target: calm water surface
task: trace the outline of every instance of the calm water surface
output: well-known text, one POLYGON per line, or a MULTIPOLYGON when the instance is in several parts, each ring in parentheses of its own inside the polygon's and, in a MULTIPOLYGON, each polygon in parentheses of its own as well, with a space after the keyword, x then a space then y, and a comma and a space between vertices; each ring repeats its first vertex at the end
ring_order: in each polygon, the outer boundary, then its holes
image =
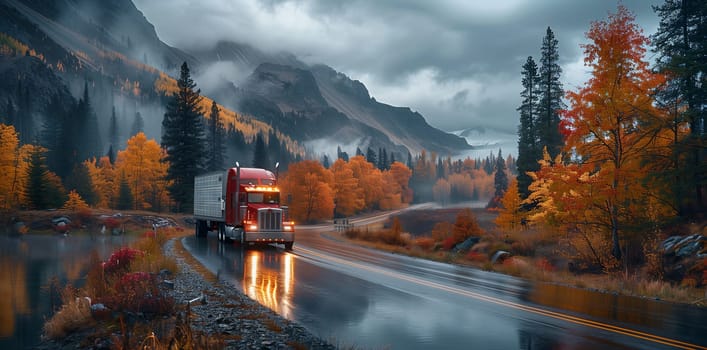
POLYGON ((36 235, 29 234, 22 237, 0 235, 0 349, 27 349, 39 344, 44 320, 50 317, 54 309, 59 306, 60 298, 56 289, 49 286, 55 277, 63 285, 67 283, 77 286, 82 285, 93 251, 97 252, 101 259, 107 258, 115 248, 126 245, 131 241, 132 237, 104 235, 99 234, 90 236, 36 235))

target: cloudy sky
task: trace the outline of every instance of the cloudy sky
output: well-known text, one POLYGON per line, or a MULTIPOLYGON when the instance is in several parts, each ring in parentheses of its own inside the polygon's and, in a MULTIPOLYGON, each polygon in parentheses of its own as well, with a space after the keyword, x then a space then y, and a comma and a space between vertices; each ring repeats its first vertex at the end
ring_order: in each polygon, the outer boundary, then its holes
MULTIPOLYGON (((532 55, 538 62, 542 39, 549 25, 559 40, 560 62, 563 69, 562 81, 566 90, 574 89, 587 79, 587 70, 583 64, 582 50, 579 45, 586 42, 585 34, 592 21, 606 19, 608 12, 616 12, 617 0, 309 0, 171 0, 168 7, 163 0, 134 0, 135 4, 154 25, 160 38, 172 46, 197 49, 225 39, 250 44, 266 51, 290 51, 307 63, 324 63, 364 83, 378 101, 399 106, 408 106, 424 115, 430 124, 446 131, 482 126, 515 133, 518 122, 516 108, 520 102, 520 70, 527 57, 532 55)), ((658 19, 650 7, 661 0, 622 0, 622 4, 636 14, 636 21, 648 36, 656 31, 658 19)))

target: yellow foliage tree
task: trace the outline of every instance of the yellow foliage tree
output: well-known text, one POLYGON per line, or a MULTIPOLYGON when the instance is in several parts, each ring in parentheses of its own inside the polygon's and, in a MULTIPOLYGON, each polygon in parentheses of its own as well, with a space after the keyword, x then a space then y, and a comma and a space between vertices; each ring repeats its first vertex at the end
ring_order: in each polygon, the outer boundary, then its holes
POLYGON ((0 124, 0 208, 3 209, 15 208, 25 203, 25 192, 27 177, 28 160, 29 150, 31 146, 27 145, 19 147, 19 140, 18 135, 13 126, 10 125, 0 124))
POLYGON ((98 161, 94 158, 85 161, 84 164, 88 170, 91 179, 93 190, 97 197, 96 207, 101 208, 114 208, 114 204, 116 195, 116 190, 117 186, 115 176, 115 170, 108 157, 105 156, 100 158, 98 161))
POLYGON ((87 209, 90 207, 88 205, 75 190, 71 190, 68 195, 68 199, 62 208, 67 210, 76 211, 87 209))
POLYGON ((133 209, 147 209, 160 210, 167 202, 167 194, 166 190, 167 186, 166 177, 168 165, 164 160, 165 156, 165 152, 155 140, 148 140, 144 133, 140 132, 132 137, 128 140, 126 150, 118 152, 116 164, 116 170, 125 175, 134 199, 133 209))
POLYGON ((495 222, 497 226, 505 230, 515 231, 519 229, 521 225, 521 221, 524 219, 521 209, 522 201, 519 194, 517 180, 513 178, 501 201, 501 207, 499 210, 499 215, 496 217, 495 222))

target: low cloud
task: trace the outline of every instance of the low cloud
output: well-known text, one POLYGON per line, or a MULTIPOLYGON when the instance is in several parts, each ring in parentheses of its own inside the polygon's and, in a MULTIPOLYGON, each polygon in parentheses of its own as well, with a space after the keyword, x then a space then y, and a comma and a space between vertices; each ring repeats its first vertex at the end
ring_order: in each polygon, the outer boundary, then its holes
MULTIPOLYGON (((400 106, 407 106, 422 113, 431 125, 447 130, 478 126, 485 126, 515 131, 518 120, 516 109, 520 102, 520 69, 530 54, 538 61, 542 39, 549 25, 559 40, 560 62, 564 71, 562 78, 566 90, 581 85, 587 76, 579 44, 586 42, 584 35, 592 21, 605 19, 608 13, 616 11, 617 1, 606 0, 569 2, 548 0, 536 1, 461 1, 393 0, 389 1, 337 0, 174 0, 167 3, 157 0, 135 0, 136 5, 155 26, 159 36, 169 44, 193 50, 213 46, 218 40, 229 40, 248 44, 266 51, 290 51, 307 63, 325 63, 355 79, 362 81, 378 101, 400 106)), ((650 7, 660 0, 625 0, 621 3, 634 12, 639 23, 649 35, 656 30, 658 19, 650 7)))

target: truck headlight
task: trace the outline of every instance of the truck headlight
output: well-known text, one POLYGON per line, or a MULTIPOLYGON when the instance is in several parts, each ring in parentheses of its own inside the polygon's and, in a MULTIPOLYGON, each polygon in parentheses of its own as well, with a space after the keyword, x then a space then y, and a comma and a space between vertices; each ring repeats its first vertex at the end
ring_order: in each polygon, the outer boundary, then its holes
POLYGON ((284 225, 283 228, 284 231, 293 231, 293 226, 291 225, 284 225))
POLYGON ((254 224, 252 224, 248 226, 248 230, 251 231, 256 231, 258 230, 258 226, 254 224))

